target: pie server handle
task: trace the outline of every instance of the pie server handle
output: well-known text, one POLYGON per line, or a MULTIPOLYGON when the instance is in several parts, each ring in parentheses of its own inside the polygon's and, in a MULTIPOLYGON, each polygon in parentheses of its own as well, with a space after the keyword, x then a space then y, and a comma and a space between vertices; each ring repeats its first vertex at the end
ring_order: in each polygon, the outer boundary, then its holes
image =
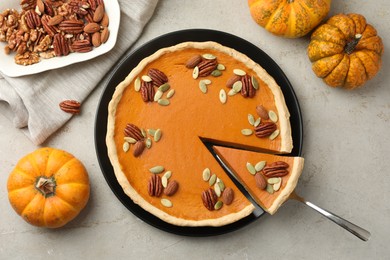
POLYGON ((364 241, 368 241, 371 235, 370 232, 344 219, 340 217, 335 214, 328 211, 322 208, 321 208, 299 196, 294 192, 289 197, 300 202, 306 205, 314 210, 318 212, 327 218, 340 226, 359 238, 364 241))

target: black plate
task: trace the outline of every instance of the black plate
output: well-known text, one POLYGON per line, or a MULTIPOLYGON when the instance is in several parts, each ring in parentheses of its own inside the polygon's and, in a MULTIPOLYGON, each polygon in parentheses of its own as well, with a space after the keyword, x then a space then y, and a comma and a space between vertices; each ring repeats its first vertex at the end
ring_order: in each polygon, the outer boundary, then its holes
POLYGON ((234 223, 220 227, 184 227, 172 225, 165 222, 144 210, 133 202, 124 192, 122 188, 117 181, 111 164, 108 157, 105 140, 107 128, 108 104, 111 99, 116 87, 142 59, 152 54, 156 51, 164 47, 168 47, 186 41, 214 41, 226 46, 231 47, 245 54, 258 63, 272 76, 281 87, 289 110, 291 115, 291 123, 294 147, 291 155, 297 156, 301 154, 303 134, 303 128, 300 107, 292 86, 283 72, 279 67, 267 54, 251 43, 233 35, 219 31, 199 29, 193 29, 174 32, 158 37, 142 46, 135 51, 122 58, 112 69, 108 76, 108 83, 102 95, 97 111, 95 125, 95 147, 100 166, 106 180, 112 190, 119 200, 135 215, 147 223, 155 227, 168 232, 180 235, 191 236, 205 236, 218 235, 233 231, 243 227, 257 219, 264 213, 251 214, 251 215, 234 223))

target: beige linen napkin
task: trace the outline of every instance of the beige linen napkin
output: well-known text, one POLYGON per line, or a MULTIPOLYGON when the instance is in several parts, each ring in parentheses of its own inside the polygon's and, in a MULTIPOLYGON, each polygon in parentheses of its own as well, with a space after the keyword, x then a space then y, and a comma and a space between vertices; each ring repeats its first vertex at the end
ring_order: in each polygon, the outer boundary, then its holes
POLYGON ((58 104, 65 99, 73 99, 81 102, 86 98, 112 66, 139 37, 145 25, 151 17, 157 4, 158 0, 119 0, 121 12, 121 18, 119 31, 116 45, 111 51, 92 60, 57 69, 36 74, 17 78, 10 78, 3 75, 0 79, 0 102, 5 101, 9 105, 0 104, 0 111, 8 117, 11 116, 14 126, 18 128, 27 128, 27 134, 33 142, 38 145, 42 143, 52 134, 71 118, 71 115, 60 110, 58 104))

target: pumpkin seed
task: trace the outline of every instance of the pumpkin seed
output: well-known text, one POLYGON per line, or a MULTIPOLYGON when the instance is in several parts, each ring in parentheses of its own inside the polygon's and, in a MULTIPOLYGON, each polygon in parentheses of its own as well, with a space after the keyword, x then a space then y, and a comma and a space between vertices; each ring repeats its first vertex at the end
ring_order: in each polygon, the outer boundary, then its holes
POLYGON ((170 89, 168 93, 167 94, 167 98, 169 99, 175 94, 175 90, 174 89, 170 89))
POLYGON ((147 148, 150 149, 152 145, 152 140, 150 138, 149 136, 145 142, 147 148))
POLYGON ((248 121, 250 125, 254 125, 255 121, 254 116, 252 114, 248 114, 248 121))
POLYGON ((269 110, 268 114, 271 121, 275 123, 278 121, 278 117, 276 113, 274 111, 270 110, 269 110))
POLYGON ((205 168, 203 171, 203 172, 202 176, 204 181, 208 181, 210 179, 210 175, 211 173, 209 168, 205 168))
POLYGON ((203 54, 202 57, 208 60, 211 60, 216 59, 216 56, 215 56, 211 54, 205 53, 207 54, 203 54))
POLYGON ((168 180, 164 175, 161 179, 162 186, 165 188, 166 188, 168 183, 168 180))
POLYGON ((215 205, 214 204, 214 209, 217 210, 218 210, 223 206, 223 202, 221 201, 217 201, 215 205))
POLYGON ((219 98, 221 103, 224 104, 225 104, 227 100, 227 96, 225 90, 223 89, 221 89, 219 93, 219 98))
POLYGON ((149 170, 151 173, 158 174, 164 171, 164 167, 162 166, 155 166, 149 169, 149 170))
POLYGON ((155 129, 148 129, 147 131, 149 135, 154 136, 154 135, 156 131, 155 129))
POLYGON ((242 87, 242 83, 239 79, 239 81, 237 81, 233 84, 232 89, 237 93, 241 91, 242 87))
POLYGON ((130 143, 125 141, 123 144, 123 150, 125 153, 128 152, 128 151, 130 147, 130 143))
POLYGON ((147 82, 151 82, 152 81, 151 77, 147 75, 144 75, 141 77, 143 81, 147 82))
POLYGON ((218 70, 222 71, 226 69, 225 65, 222 64, 218 64, 217 67, 218 70))
POLYGON ((260 162, 256 163, 255 168, 256 171, 258 172, 262 170, 265 166, 266 165, 266 161, 258 161, 260 162))
POLYGON ((279 134, 280 133, 279 129, 276 129, 269 137, 270 140, 274 140, 279 134))
POLYGON ((234 69, 233 72, 235 75, 241 76, 245 76, 246 74, 246 72, 240 69, 234 69))
POLYGON ((141 128, 141 133, 144 138, 148 137, 147 136, 147 133, 146 133, 145 129, 141 128))
POLYGON ((266 189, 266 190, 269 194, 273 194, 274 192, 273 185, 267 184, 266 189))
POLYGON ((209 180, 209 186, 213 186, 215 184, 217 176, 215 175, 217 174, 212 174, 209 180))
POLYGON ((252 135, 253 133, 254 132, 250 129, 242 129, 241 132, 243 135, 248 136, 252 135))
POLYGON ((159 105, 164 106, 168 106, 170 103, 171 102, 167 99, 160 99, 157 101, 159 105))
POLYGON ((255 175, 256 174, 256 170, 255 168, 251 163, 247 162, 246 165, 247 170, 248 170, 251 175, 255 175))
POLYGON ((164 177, 168 179, 171 177, 172 173, 171 171, 166 171, 163 176, 164 177))
POLYGON ((228 93, 228 96, 233 96, 237 94, 237 93, 234 89, 230 89, 228 93))
POLYGON ((224 191, 225 190, 225 186, 223 181, 218 178, 217 177, 217 182, 219 186, 221 191, 224 191))
POLYGON ((254 127, 257 127, 261 122, 261 118, 259 117, 254 123, 254 127))
POLYGON ((199 75, 199 68, 197 65, 193 70, 192 75, 193 79, 197 79, 199 75))
POLYGON ((256 77, 252 75, 251 78, 251 82, 254 89, 258 90, 259 88, 259 84, 256 78, 254 78, 256 77))
POLYGON ((139 77, 138 77, 135 79, 134 86, 135 91, 139 92, 141 87, 141 81, 139 77))
POLYGON ((154 134, 154 141, 157 142, 161 139, 162 133, 161 129, 157 129, 154 134))
POLYGON ((222 72, 218 70, 215 70, 211 72, 211 75, 215 77, 218 77, 222 75, 222 72))
POLYGON ((164 206, 169 208, 173 206, 173 203, 168 199, 165 198, 161 199, 161 204, 164 206))
POLYGON ((138 141, 134 139, 135 138, 129 137, 124 137, 124 140, 129 143, 132 144, 134 144, 138 141))
POLYGON ((211 84, 211 80, 209 79, 202 79, 204 80, 200 80, 202 81, 207 85, 211 84))
POLYGON ((269 178, 267 181, 267 183, 272 185, 280 182, 280 178, 278 177, 272 177, 274 178, 269 178))
POLYGON ((159 86, 158 91, 164 92, 163 93, 167 91, 170 87, 169 83, 164 83, 163 85, 159 86))
POLYGON ((215 183, 214 186, 214 190, 217 196, 220 197, 222 193, 222 192, 218 183, 215 183))
POLYGON ((282 180, 279 176, 280 181, 279 182, 274 184, 273 187, 273 188, 275 192, 279 190, 281 186, 282 182, 282 180))
POLYGON ((158 89, 155 93, 154 97, 154 101, 156 102, 163 96, 163 92, 159 90, 158 89))
POLYGON ((200 81, 199 83, 199 87, 202 93, 205 93, 203 94, 207 93, 208 88, 207 87, 206 83, 204 81, 200 81))

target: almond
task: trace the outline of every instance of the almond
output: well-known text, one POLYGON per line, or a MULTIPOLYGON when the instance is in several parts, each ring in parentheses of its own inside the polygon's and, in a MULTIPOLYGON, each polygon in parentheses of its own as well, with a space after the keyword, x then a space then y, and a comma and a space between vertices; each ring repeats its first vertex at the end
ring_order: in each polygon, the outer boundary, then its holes
POLYGON ((92 36, 92 43, 94 47, 99 47, 101 44, 101 36, 100 32, 95 32, 92 36))
POLYGON ((265 120, 269 119, 269 116, 267 111, 262 105, 258 105, 256 108, 256 111, 259 116, 263 119, 265 120))
POLYGON ((229 78, 226 84, 227 87, 232 88, 234 83, 241 80, 241 76, 235 75, 233 75, 233 76, 229 78))
POLYGON ((256 185, 259 189, 263 190, 266 189, 267 185, 267 182, 264 177, 261 173, 256 173, 255 178, 256 185))
POLYGON ((103 30, 101 32, 101 43, 104 43, 108 40, 109 36, 109 32, 108 27, 103 27, 103 30))
POLYGON ((100 30, 100 25, 96 23, 88 23, 84 28, 84 32, 89 33, 94 33, 100 30))
POLYGON ((164 194, 168 196, 172 196, 173 195, 177 192, 179 185, 177 181, 173 180, 174 181, 169 181, 169 183, 168 183, 166 188, 164 190, 164 194))
POLYGON ((106 12, 105 12, 101 21, 100 24, 105 27, 108 27, 109 23, 109 18, 106 12))
POLYGON ((96 8, 93 18, 93 21, 96 22, 96 23, 101 21, 103 17, 105 12, 104 11, 104 6, 105 5, 101 4, 96 8))
POLYGON ((232 188, 228 187, 223 191, 222 196, 222 200, 225 205, 229 205, 233 202, 234 198, 234 192, 232 188))
POLYGON ((202 56, 200 55, 195 55, 186 62, 186 67, 189 68, 195 68, 195 66, 197 66, 202 60, 202 56))
POLYGON ((138 141, 137 141, 134 146, 134 150, 133 153, 134 157, 136 157, 140 156, 145 148, 145 146, 146 146, 144 141, 142 140, 138 141))
POLYGON ((63 20, 64 19, 62 15, 57 15, 55 16, 49 19, 51 20, 48 21, 48 25, 52 26, 60 24, 63 20))

